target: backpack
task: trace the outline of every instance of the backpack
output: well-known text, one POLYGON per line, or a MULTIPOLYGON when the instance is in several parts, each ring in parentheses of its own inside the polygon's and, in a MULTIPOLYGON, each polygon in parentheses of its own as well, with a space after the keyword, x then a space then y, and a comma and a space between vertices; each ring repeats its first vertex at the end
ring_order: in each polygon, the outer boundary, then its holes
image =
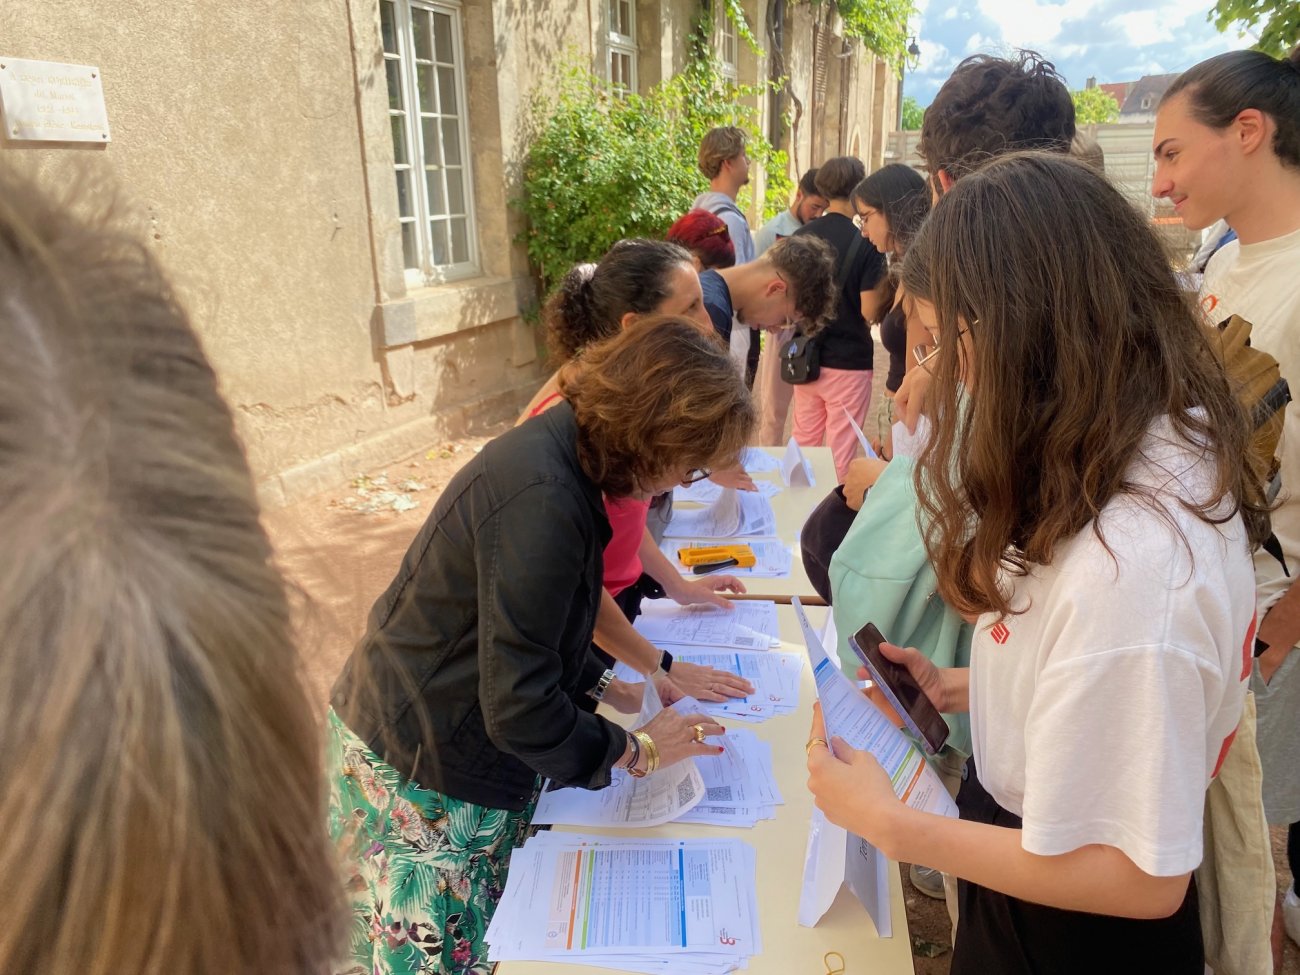
MULTIPOLYGON (((1254 431, 1247 460, 1264 491, 1265 500, 1270 503, 1277 497, 1281 486, 1280 463, 1277 452, 1283 428, 1286 407, 1292 398, 1287 381, 1281 375, 1279 365, 1275 357, 1250 345, 1251 323, 1235 314, 1220 323, 1211 338, 1211 343, 1220 359, 1239 400, 1249 413, 1254 431)), ((1269 534, 1262 547, 1281 562, 1284 574, 1289 575, 1280 544, 1275 535, 1269 534)))
POLYGON ((1283 427, 1286 406, 1292 399, 1287 381, 1282 377, 1276 358, 1250 345, 1251 323, 1236 314, 1218 324, 1212 343, 1222 362, 1240 401, 1250 414, 1254 431, 1249 457, 1252 469, 1259 479, 1268 501, 1275 499, 1280 488, 1280 462, 1277 453, 1283 427))

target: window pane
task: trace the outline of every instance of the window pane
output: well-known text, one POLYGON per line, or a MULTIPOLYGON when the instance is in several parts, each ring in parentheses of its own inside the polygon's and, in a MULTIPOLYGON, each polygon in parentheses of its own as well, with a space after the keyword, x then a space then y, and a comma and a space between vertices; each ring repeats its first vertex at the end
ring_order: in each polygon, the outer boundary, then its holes
POLYGON ((432 60, 433 54, 432 41, 430 35, 431 26, 429 20, 429 12, 412 7, 411 12, 413 30, 415 53, 417 59, 432 60))
POLYGON ((438 67, 437 72, 440 103, 440 109, 443 114, 450 115, 457 115, 455 79, 455 69, 451 67, 438 67))
POLYGON ((435 117, 421 117, 421 123, 423 146, 423 156, 426 168, 437 169, 441 166, 441 155, 439 147, 441 140, 441 133, 439 120, 435 117))
POLYGON ((444 162, 448 165, 458 165, 462 163, 459 138, 459 125, 457 119, 442 119, 442 145, 444 162))
POLYGON ((441 266, 451 263, 447 223, 446 219, 435 219, 430 222, 430 232, 432 243, 433 264, 441 266))
POLYGON ((450 214, 462 214, 466 212, 465 203, 463 170, 457 169, 447 169, 446 175, 448 207, 446 212, 450 214))
POLYGON ((385 65, 390 109, 403 109, 400 76, 400 68, 398 60, 386 60, 385 65))
POLYGON ((402 223, 401 227, 404 267, 410 269, 419 267, 418 249, 416 239, 416 224, 412 221, 402 223))
POLYGON ((434 79, 434 71, 432 67, 423 65, 417 65, 417 79, 419 106, 420 112, 433 112, 437 110, 437 103, 435 98, 434 79))
POLYGON ((399 208, 399 217, 413 217, 412 202, 412 195, 410 183, 411 173, 410 169, 401 169, 396 171, 397 189, 399 208))
POLYGON ((443 185, 443 171, 432 167, 425 174, 429 211, 431 216, 445 215, 447 211, 446 200, 443 185))
POLYGON ((469 254, 467 220, 461 218, 450 220, 450 225, 452 248, 452 258, 454 263, 464 263, 469 261, 469 254))
POLYGON ((397 48, 394 5, 392 0, 381 0, 380 6, 382 42, 383 50, 388 53, 397 53, 397 48))
POLYGON ((409 163, 409 155, 407 149, 404 123, 405 119, 403 115, 392 115, 391 124, 394 159, 395 163, 399 165, 409 163))
POLYGON ((453 23, 450 15, 435 12, 432 17, 436 56, 437 61, 444 64, 450 64, 454 63, 453 52, 452 35, 453 23))

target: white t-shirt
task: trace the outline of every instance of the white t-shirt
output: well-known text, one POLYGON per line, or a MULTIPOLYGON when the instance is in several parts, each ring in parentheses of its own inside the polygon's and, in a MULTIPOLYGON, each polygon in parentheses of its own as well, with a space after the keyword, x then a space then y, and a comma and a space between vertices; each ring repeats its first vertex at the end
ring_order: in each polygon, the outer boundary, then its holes
POLYGON ((1109 501, 1098 518, 1110 553, 1089 526, 1058 548, 1053 562, 1024 577, 1004 576, 1015 609, 1027 610, 1000 623, 987 614, 979 619, 972 645, 970 701, 974 753, 981 782, 998 804, 1023 818, 1022 848, 1038 855, 1060 855, 1092 843, 1117 847, 1150 876, 1173 876, 1193 870, 1201 861, 1204 793, 1237 727, 1244 703, 1253 641, 1254 586, 1250 551, 1239 515, 1216 527, 1185 510, 1178 500, 1213 497, 1214 466, 1184 441, 1176 441, 1167 417, 1153 423, 1129 478, 1159 491, 1169 520, 1141 500, 1126 495, 1109 501))
POLYGON ((1282 489, 1278 497, 1279 506, 1272 514, 1272 529, 1279 540, 1292 577, 1288 578, 1276 558, 1261 549, 1255 557, 1260 617, 1300 575, 1300 230, 1269 241, 1243 246, 1236 240, 1226 245, 1209 260, 1201 288, 1201 306, 1215 324, 1235 313, 1252 323, 1251 345, 1277 358, 1283 376, 1289 383, 1293 399, 1287 407, 1280 447, 1282 489))

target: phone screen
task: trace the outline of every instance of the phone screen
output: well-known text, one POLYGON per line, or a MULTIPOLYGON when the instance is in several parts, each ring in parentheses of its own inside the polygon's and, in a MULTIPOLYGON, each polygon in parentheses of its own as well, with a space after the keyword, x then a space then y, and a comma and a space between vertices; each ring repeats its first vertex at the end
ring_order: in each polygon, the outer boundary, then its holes
POLYGON ((946 740, 949 730, 947 723, 905 667, 886 658, 879 648, 884 638, 875 625, 869 622, 849 639, 849 644, 867 668, 874 682, 880 688, 909 729, 930 754, 937 753, 946 740))

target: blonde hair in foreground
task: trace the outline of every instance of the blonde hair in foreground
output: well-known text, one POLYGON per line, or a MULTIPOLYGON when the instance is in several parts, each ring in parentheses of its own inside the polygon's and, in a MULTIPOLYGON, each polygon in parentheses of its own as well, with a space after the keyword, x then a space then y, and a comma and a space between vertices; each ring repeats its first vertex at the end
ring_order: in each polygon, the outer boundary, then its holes
POLYGON ((248 468, 211 370, 184 313, 150 253, 118 220, 104 192, 77 190, 75 200, 51 200, 42 186, 87 184, 85 171, 60 172, 40 186, 0 164, 0 534, 6 550, 0 566, 0 875, 4 878, 6 922, 0 929, 0 972, 28 975, 188 975, 327 971, 342 937, 341 894, 326 833, 317 723, 299 679, 285 590, 262 530, 248 468))

